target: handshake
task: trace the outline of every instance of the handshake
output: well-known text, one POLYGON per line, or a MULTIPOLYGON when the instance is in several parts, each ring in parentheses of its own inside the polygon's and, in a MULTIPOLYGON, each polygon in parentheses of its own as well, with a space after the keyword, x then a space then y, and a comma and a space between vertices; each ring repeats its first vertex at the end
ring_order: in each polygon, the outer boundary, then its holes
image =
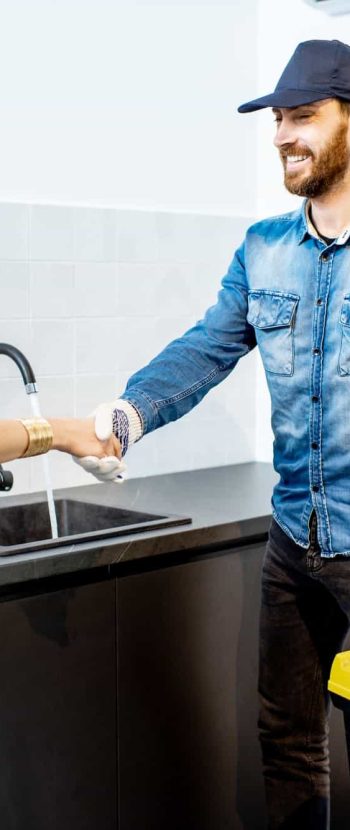
POLYGON ((96 438, 101 442, 105 442, 108 449, 113 451, 113 455, 109 454, 102 457, 98 457, 94 455, 87 455, 82 457, 72 454, 73 460, 86 471, 92 474, 101 482, 113 481, 120 484, 124 479, 126 468, 123 458, 128 448, 129 444, 133 443, 141 437, 142 433, 141 419, 136 409, 127 401, 118 398, 117 400, 100 404, 92 414, 96 438))

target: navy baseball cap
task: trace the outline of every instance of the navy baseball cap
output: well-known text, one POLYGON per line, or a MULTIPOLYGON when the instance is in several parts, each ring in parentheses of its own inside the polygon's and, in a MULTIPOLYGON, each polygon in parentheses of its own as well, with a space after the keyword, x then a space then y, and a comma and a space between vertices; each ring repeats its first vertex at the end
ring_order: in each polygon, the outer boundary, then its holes
POLYGON ((350 101, 350 46, 337 40, 311 40, 300 43, 297 47, 281 76, 274 91, 270 94, 245 103, 238 107, 238 112, 243 113, 254 111, 269 107, 291 108, 329 98, 338 98, 350 101))

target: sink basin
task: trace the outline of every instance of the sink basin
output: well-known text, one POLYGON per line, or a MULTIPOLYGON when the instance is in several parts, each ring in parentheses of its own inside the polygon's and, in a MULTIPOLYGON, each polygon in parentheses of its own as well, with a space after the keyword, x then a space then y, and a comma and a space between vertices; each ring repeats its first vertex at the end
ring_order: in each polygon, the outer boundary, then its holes
POLYGON ((87 541, 91 541, 150 530, 190 523, 192 519, 182 516, 153 514, 63 498, 55 500, 59 539, 52 539, 47 501, 0 507, 0 556, 12 555, 24 552, 87 541))

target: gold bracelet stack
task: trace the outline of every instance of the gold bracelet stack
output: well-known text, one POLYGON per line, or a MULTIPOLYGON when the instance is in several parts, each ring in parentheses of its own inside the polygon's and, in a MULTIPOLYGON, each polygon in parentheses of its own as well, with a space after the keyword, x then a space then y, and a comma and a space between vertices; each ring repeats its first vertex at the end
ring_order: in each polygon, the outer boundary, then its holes
POLYGON ((53 439, 53 430, 50 424, 43 418, 34 418, 32 419, 19 419, 27 431, 29 439, 29 443, 26 451, 22 454, 22 458, 34 456, 46 453, 52 447, 53 439))

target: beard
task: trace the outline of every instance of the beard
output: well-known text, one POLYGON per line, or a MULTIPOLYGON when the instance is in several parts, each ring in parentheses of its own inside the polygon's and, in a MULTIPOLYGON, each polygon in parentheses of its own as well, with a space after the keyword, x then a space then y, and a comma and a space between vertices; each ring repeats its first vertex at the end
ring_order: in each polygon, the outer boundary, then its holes
POLYGON ((314 156, 307 147, 302 148, 298 145, 291 145, 286 149, 280 150, 280 155, 284 169, 284 185, 289 192, 302 197, 313 198, 323 195, 342 181, 348 169, 350 157, 347 141, 348 127, 348 119, 341 121, 325 147, 320 151, 318 158, 314 156), (286 155, 307 155, 311 157, 312 169, 310 174, 306 175, 302 173, 286 171, 286 155))

